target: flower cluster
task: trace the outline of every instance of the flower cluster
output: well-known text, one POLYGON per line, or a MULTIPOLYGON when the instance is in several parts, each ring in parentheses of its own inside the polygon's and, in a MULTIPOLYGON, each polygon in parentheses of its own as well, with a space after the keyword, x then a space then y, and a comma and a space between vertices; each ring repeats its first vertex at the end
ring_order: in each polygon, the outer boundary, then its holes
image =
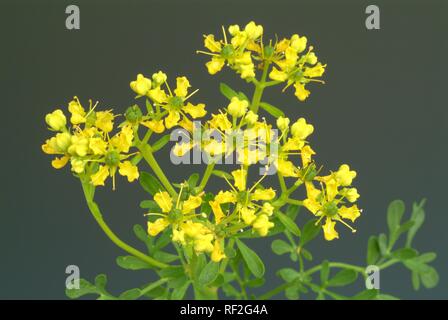
POLYGON ((229 42, 225 28, 223 28, 223 40, 216 40, 214 34, 204 35, 204 46, 210 51, 196 51, 201 54, 211 55, 211 60, 206 65, 208 72, 213 75, 220 71, 226 64, 244 79, 255 82, 257 68, 262 69, 274 64, 269 73, 269 78, 273 80, 273 84, 285 82, 284 90, 293 85, 295 89, 295 95, 300 101, 304 101, 309 95, 310 91, 306 89, 305 85, 311 82, 325 83, 319 79, 325 71, 326 65, 319 62, 312 46, 307 46, 307 37, 296 34, 275 42, 271 40, 265 45, 263 41, 263 27, 251 21, 242 29, 237 25, 232 25, 227 29, 231 37, 229 42))
POLYGON ((139 177, 138 168, 127 159, 134 154, 129 153, 134 141, 134 131, 130 125, 124 124, 116 135, 111 135, 114 125, 115 116, 111 110, 103 111, 96 111, 90 100, 89 110, 85 110, 78 98, 74 97, 68 106, 68 110, 71 115, 70 120, 70 127, 67 126, 67 119, 62 110, 58 109, 46 115, 45 119, 50 130, 57 133, 47 140, 41 149, 47 154, 58 155, 52 162, 53 168, 60 169, 70 162, 72 171, 79 175, 89 174, 92 184, 96 186, 103 185, 107 177, 112 177, 115 188, 115 175, 117 171, 131 182, 139 177))

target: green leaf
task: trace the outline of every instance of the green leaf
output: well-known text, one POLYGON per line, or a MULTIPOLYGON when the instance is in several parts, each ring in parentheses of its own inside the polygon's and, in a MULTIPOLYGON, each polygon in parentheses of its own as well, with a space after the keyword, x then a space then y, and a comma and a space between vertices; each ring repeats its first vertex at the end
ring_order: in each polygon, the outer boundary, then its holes
POLYGON ((160 191, 164 190, 160 183, 159 182, 156 177, 155 177, 151 174, 147 172, 141 172, 140 174, 139 181, 144 190, 152 195, 153 195, 160 191))
POLYGON ((160 275, 165 278, 178 278, 185 275, 185 272, 182 266, 175 266, 171 267, 164 268, 160 271, 160 275))
POLYGON ((263 278, 256 278, 247 282, 247 286, 254 288, 260 287, 265 284, 265 279, 263 278))
POLYGON ((438 285, 439 280, 439 276, 437 272, 433 267, 429 267, 429 269, 427 272, 423 273, 420 274, 421 281, 424 287, 428 289, 433 288, 438 285))
POLYGON ((413 204, 413 208, 411 216, 411 221, 415 222, 414 223, 412 227, 410 227, 410 228, 407 235, 406 244, 407 247, 410 247, 413 239, 415 235, 418 230, 422 225, 425 219, 425 213, 423 207, 425 203, 425 199, 423 199, 418 205, 415 203, 413 204))
POLYGON ((300 273, 295 270, 291 268, 282 268, 284 269, 280 269, 277 273, 277 275, 281 277, 285 282, 290 283, 294 281, 299 278, 300 274, 300 273))
POLYGON ((182 300, 184 297, 190 285, 190 282, 186 282, 186 283, 181 286, 181 287, 174 290, 173 291, 171 295, 171 299, 174 300, 182 300))
POLYGON ((293 220, 286 215, 279 211, 275 211, 274 215, 276 216, 285 227, 286 229, 292 233, 297 236, 300 236, 301 233, 300 230, 293 220))
POLYGON ((221 264, 211 261, 209 261, 200 273, 198 280, 198 282, 200 286, 204 286, 214 281, 217 277, 219 273, 219 265, 221 264))
POLYGON ((411 276, 413 288, 415 291, 419 290, 420 286, 420 277, 418 272, 416 271, 412 271, 411 276))
POLYGON ((316 225, 316 218, 312 220, 308 221, 303 228, 302 233, 300 240, 300 245, 303 246, 307 243, 313 239, 319 234, 321 229, 320 225, 316 225))
POLYGON ((250 102, 249 98, 242 92, 240 92, 242 91, 238 92, 238 96, 240 100, 245 100, 249 102, 250 102))
POLYGON ((170 263, 175 261, 179 259, 179 256, 166 252, 162 251, 158 251, 154 253, 154 258, 159 261, 165 263, 170 263))
POLYGON ((170 134, 165 134, 159 139, 151 146, 153 152, 155 152, 163 148, 170 140, 170 134))
POLYGON ((220 85, 220 91, 224 96, 230 100, 234 97, 237 96, 237 97, 239 96, 238 93, 231 88, 226 84, 221 82, 220 85))
POLYGON ((292 204, 289 204, 287 208, 285 213, 291 220, 295 221, 300 211, 300 206, 292 204))
POLYGON ((157 240, 154 246, 155 251, 156 250, 159 250, 165 247, 169 244, 171 243, 171 237, 172 233, 170 229, 166 229, 157 240))
POLYGON ((387 246, 387 236, 383 233, 378 236, 378 245, 381 255, 383 256, 387 255, 388 251, 387 246))
POLYGON ((133 229, 134 233, 139 240, 145 243, 146 243, 149 241, 149 237, 147 233, 143 228, 141 225, 137 224, 136 223, 133 227, 133 229))
POLYGON ((330 263, 326 260, 322 262, 321 267, 320 276, 321 284, 324 285, 325 285, 328 280, 330 271, 329 264, 330 263))
POLYGON ((94 281, 96 288, 100 291, 105 291, 105 288, 107 284, 107 276, 104 274, 100 274, 96 276, 94 281))
POLYGON ((121 267, 128 270, 133 270, 150 269, 153 267, 152 266, 141 260, 133 256, 120 256, 116 258, 116 263, 121 267))
POLYGON ((291 286, 285 289, 285 297, 290 300, 297 300, 300 298, 300 294, 297 286, 291 286))
POLYGON ((394 200, 389 204, 387 212, 387 221, 390 233, 392 234, 395 230, 399 228, 400 224, 400 222, 405 211, 405 205, 403 201, 401 200, 394 200))
POLYGON ((327 285, 330 287, 335 287, 344 286, 356 281, 358 274, 356 271, 349 269, 344 269, 340 271, 335 275, 335 276, 328 281, 327 285))
POLYGON ((140 202, 140 208, 144 209, 148 209, 148 211, 155 213, 161 212, 161 210, 160 208, 155 201, 151 200, 144 200, 140 202))
POLYGON ((372 300, 378 297, 378 290, 374 289, 368 289, 359 293, 353 297, 351 298, 354 300, 372 300))
POLYGON ((90 294, 99 294, 97 288, 88 281, 84 279, 80 279, 79 282, 79 289, 68 289, 68 287, 65 291, 66 296, 71 299, 76 299, 85 295, 90 294))
POLYGON ((391 295, 385 294, 378 294, 376 298, 376 300, 398 300, 400 299, 391 295))
POLYGON ((136 288, 125 291, 121 295, 120 293, 119 299, 122 300, 135 300, 139 298, 142 294, 140 289, 136 288))
POLYGON ((401 260, 401 261, 411 259, 417 256, 417 252, 413 249, 409 248, 402 248, 392 252, 392 256, 396 259, 401 260))
POLYGON ((216 170, 216 169, 212 171, 212 174, 221 178, 225 178, 229 180, 233 180, 233 176, 230 174, 226 172, 221 170, 216 170))
POLYGON ((368 241, 368 242, 367 258, 366 259, 367 265, 372 265, 376 263, 380 256, 380 251, 377 238, 375 236, 371 236, 368 241))
POLYGON ((260 102, 259 106, 274 117, 277 118, 281 116, 285 116, 284 112, 280 109, 268 103, 264 102, 260 102))
POLYGON ((194 189, 197 185, 197 183, 199 179, 199 175, 198 173, 194 173, 188 178, 188 182, 187 180, 190 189, 194 189))
POLYGON ((311 252, 304 248, 302 248, 301 247, 300 252, 305 259, 309 261, 311 261, 313 258, 312 254, 311 253, 311 252))
POLYGON ((283 240, 279 239, 277 239, 273 241, 271 245, 271 248, 274 253, 278 255, 282 255, 286 253, 290 252, 294 249, 288 243, 283 240))
POLYGON ((265 271, 265 267, 262 261, 256 253, 242 242, 241 240, 237 239, 236 238, 236 243, 244 261, 249 269, 255 277, 260 278, 264 275, 265 271))

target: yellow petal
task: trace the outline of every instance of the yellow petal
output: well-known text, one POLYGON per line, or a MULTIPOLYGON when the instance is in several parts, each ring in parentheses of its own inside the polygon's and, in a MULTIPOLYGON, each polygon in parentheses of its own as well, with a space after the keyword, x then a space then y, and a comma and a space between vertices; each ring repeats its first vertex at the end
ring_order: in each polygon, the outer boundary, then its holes
POLYGON ((307 90, 304 85, 298 82, 296 82, 294 86, 295 90, 295 94, 297 98, 301 101, 302 101, 306 100, 310 93, 311 92, 307 90))
POLYGON ((251 225, 255 220, 256 219, 255 210, 247 207, 243 207, 240 212, 243 220, 247 225, 251 225))
POLYGON ((260 236, 266 236, 268 233, 270 228, 274 227, 274 223, 270 222, 268 216, 264 214, 262 214, 257 218, 253 224, 253 228, 257 231, 260 236))
POLYGON ((64 157, 56 158, 51 162, 52 166, 56 169, 60 169, 64 167, 67 163, 70 158, 69 156, 62 156, 64 157))
POLYGON ((152 120, 148 121, 142 121, 141 124, 147 127, 156 133, 162 133, 165 129, 165 127, 163 123, 163 120, 152 120))
POLYGON ((271 200, 275 197, 276 193, 275 192, 272 188, 267 188, 269 189, 257 189, 252 193, 251 198, 251 199, 256 201, 258 200, 262 200, 266 201, 271 200))
POLYGON ((196 105, 194 105, 189 102, 188 102, 186 106, 182 107, 182 110, 189 114, 193 119, 194 119, 206 116, 205 104, 201 103, 196 105))
POLYGON ((179 97, 185 98, 186 97, 188 93, 188 89, 190 86, 188 79, 185 77, 178 77, 176 78, 177 86, 175 90, 174 89, 174 94, 179 97))
POLYGON ((68 106, 68 109, 71 114, 70 122, 75 125, 81 124, 86 122, 86 113, 84 109, 80 103, 77 97, 74 97, 74 100, 71 101, 68 106))
POLYGON ((167 219, 165 218, 160 218, 156 220, 156 221, 147 223, 147 231, 150 236, 156 236, 170 225, 167 219))
POLYGON ((232 171, 232 174, 234 178, 234 184, 236 188, 240 191, 244 191, 246 188, 246 181, 247 171, 243 169, 240 169, 232 171))
POLYGON ((305 167, 311 162, 312 156, 316 154, 313 150, 309 145, 307 145, 302 148, 301 152, 302 166, 305 167))
POLYGON ((109 174, 109 168, 106 166, 100 166, 97 172, 91 176, 91 181, 94 186, 98 186, 99 185, 104 186, 104 182, 108 176, 109 174))
POLYGON ((96 113, 96 117, 95 126, 101 130, 106 133, 110 132, 113 128, 113 124, 114 116, 110 111, 99 111, 97 112, 96 113))
POLYGON ((339 209, 338 213, 342 218, 351 220, 353 223, 360 215, 360 211, 356 204, 350 207, 343 206, 339 209))
POLYGON ((214 247, 212 252, 211 255, 211 260, 214 262, 218 262, 225 258, 226 256, 222 248, 221 240, 216 239, 214 243, 214 247))
POLYGON ((163 191, 156 193, 154 196, 154 200, 162 210, 162 212, 166 213, 170 212, 170 211, 172 207, 172 199, 168 192, 164 191, 163 191))
POLYGON ((215 200, 216 201, 209 201, 209 203, 211 207, 214 214, 215 219, 215 223, 218 224, 220 223, 225 215, 223 212, 219 202, 215 200))
POLYGON ((139 178, 139 174, 137 166, 133 165, 130 161, 125 161, 119 164, 119 171, 120 175, 128 177, 127 178, 129 183, 139 178))
POLYGON ((190 195, 188 199, 187 200, 183 202, 182 210, 183 214, 188 213, 197 208, 201 205, 202 201, 202 200, 201 196, 196 196, 190 195))
POLYGON ((180 115, 178 111, 169 111, 169 113, 167 117, 165 119, 165 125, 167 129, 169 129, 177 125, 178 125, 180 119, 180 115))
POLYGON ((327 217, 326 222, 322 227, 324 232, 324 236, 327 241, 331 241, 331 240, 339 238, 338 232, 335 230, 335 226, 336 222, 332 221, 329 217, 328 219, 327 217))

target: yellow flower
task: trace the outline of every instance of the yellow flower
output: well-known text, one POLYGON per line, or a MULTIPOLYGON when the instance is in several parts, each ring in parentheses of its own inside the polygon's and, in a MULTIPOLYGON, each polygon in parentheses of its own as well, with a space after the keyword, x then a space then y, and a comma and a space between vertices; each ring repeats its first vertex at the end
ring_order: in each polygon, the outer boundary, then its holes
POLYGON ((326 222, 323 226, 324 236, 327 241, 330 241, 336 238, 336 239, 340 237, 339 236, 338 232, 334 229, 336 223, 334 222, 329 218, 328 219, 327 217, 326 222))
POLYGON ((340 166, 339 170, 335 173, 335 177, 339 184, 343 186, 347 186, 352 184, 352 181, 356 176, 357 175, 355 171, 350 171, 350 167, 346 164, 344 164, 340 166))
POLYGON ((169 129, 175 126, 179 123, 180 119, 180 114, 179 112, 174 110, 170 110, 167 117, 165 119, 165 125, 167 129, 169 129))
POLYGON ((127 125, 122 127, 120 132, 115 135, 111 140, 110 138, 110 143, 117 151, 127 153, 129 150, 131 148, 134 136, 131 126, 127 125))
POLYGON ((246 183, 247 171, 243 169, 237 169, 239 170, 235 170, 231 173, 234 178, 234 184, 236 188, 240 191, 244 191, 246 188, 246 183))
POLYGON ((250 39, 254 40, 260 37, 263 33, 263 27, 260 25, 256 25, 254 21, 251 21, 246 25, 244 30, 246 33, 249 39, 250 39))
POLYGON ((247 124, 251 125, 255 124, 258 120, 258 114, 254 113, 253 111, 249 110, 246 114, 244 118, 244 119, 247 124))
POLYGON ((166 229, 169 225, 169 223, 167 219, 165 218, 160 218, 156 220, 157 221, 147 223, 147 231, 150 236, 156 236, 161 232, 166 229))
POLYGON ((124 161, 119 164, 119 172, 122 176, 126 176, 128 178, 128 182, 131 182, 139 178, 139 175, 138 168, 129 161, 124 161))
POLYGON ((85 169, 86 161, 84 161, 80 159, 75 158, 71 158, 71 170, 76 173, 79 174, 83 173, 85 169))
POLYGON ((309 124, 307 124, 306 120, 303 118, 299 118, 291 127, 291 132, 292 136, 301 140, 305 140, 309 135, 313 133, 314 129, 313 125, 309 124))
POLYGON ((174 242, 178 242, 182 244, 183 245, 185 245, 186 241, 185 240, 185 232, 183 230, 173 229, 172 237, 172 241, 174 242))
POLYGON ((295 90, 296 88, 295 93, 296 97, 301 101, 303 101, 307 99, 310 93, 310 91, 308 91, 302 83, 298 82, 297 82, 294 84, 295 90))
POLYGON ((66 118, 62 110, 58 109, 54 111, 53 112, 46 115, 45 120, 48 125, 52 130, 57 131, 61 131, 65 129, 66 123, 66 118))
POLYGON ((166 103, 168 98, 166 92, 162 89, 159 87, 157 87, 148 91, 147 96, 153 100, 155 102, 160 104, 162 103, 166 103))
POLYGON ((255 214, 255 210, 247 207, 243 207, 240 211, 242 219, 247 225, 251 225, 255 220, 257 218, 255 214))
POLYGON ((162 210, 162 212, 167 213, 171 211, 173 203, 172 204, 172 199, 168 192, 164 191, 163 191, 156 193, 154 196, 154 200, 162 210))
POLYGON ((259 215, 253 224, 253 228, 257 231, 260 236, 266 236, 268 233, 270 228, 274 227, 274 223, 270 222, 268 216, 264 214, 260 215, 260 217, 259 215))
POLYGON ((358 193, 356 188, 344 188, 341 193, 342 193, 349 202, 355 202, 360 196, 358 193))
POLYGON ((95 113, 97 114, 96 115, 95 126, 99 129, 106 133, 108 133, 113 130, 113 125, 114 115, 110 112, 112 111, 100 111, 95 113))
POLYGON ((300 53, 304 51, 307 45, 307 39, 305 36, 301 37, 299 35, 295 34, 291 37, 290 43, 290 47, 294 49, 296 52, 300 53))
POLYGON ((247 109, 249 105, 248 101, 244 100, 241 100, 237 97, 232 97, 231 101, 227 107, 227 109, 228 113, 234 117, 238 118, 243 116, 247 111, 247 109))
POLYGON ((131 82, 130 85, 131 89, 140 96, 142 96, 146 95, 151 88, 151 84, 152 84, 150 79, 146 78, 141 74, 138 74, 136 80, 131 82))
POLYGON ((152 80, 153 80, 155 85, 158 86, 159 86, 164 83, 167 79, 167 75, 164 72, 160 71, 158 72, 153 74, 152 76, 152 80))
POLYGON ((265 202, 262 207, 262 212, 268 214, 266 215, 270 216, 272 215, 274 211, 274 207, 268 202, 265 202))
POLYGON ((218 262, 225 258, 226 256, 223 251, 222 248, 221 240, 215 239, 213 250, 211 254, 211 260, 214 262, 218 262))
POLYGON ((276 124, 279 130, 284 131, 288 129, 289 127, 290 120, 289 118, 280 116, 276 121, 276 124))
POLYGON ((70 122, 74 125, 76 125, 87 122, 86 121, 86 113, 79 100, 76 96, 75 96, 73 100, 69 102, 68 109, 71 114, 70 122))

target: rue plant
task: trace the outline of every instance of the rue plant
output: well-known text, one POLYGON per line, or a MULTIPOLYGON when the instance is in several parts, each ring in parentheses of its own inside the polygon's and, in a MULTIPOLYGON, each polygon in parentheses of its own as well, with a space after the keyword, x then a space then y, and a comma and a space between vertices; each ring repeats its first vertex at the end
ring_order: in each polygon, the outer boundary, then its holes
POLYGON ((306 37, 295 34, 288 38, 265 41, 263 26, 250 22, 243 29, 235 24, 222 31, 222 38, 217 40, 213 34, 203 36, 206 50, 197 52, 207 56, 206 68, 212 76, 227 66, 254 87, 252 98, 221 83, 220 92, 229 99, 227 106, 209 116, 204 103, 198 103, 196 93, 185 76, 179 76, 172 82, 162 70, 149 77, 139 74, 129 87, 137 94, 135 103, 119 116, 108 110, 99 110, 91 100, 87 109, 76 96, 68 105, 69 119, 60 108, 45 117, 49 129, 55 134, 41 147, 45 153, 55 155, 51 165, 58 170, 69 164, 74 175, 79 179, 88 208, 101 229, 126 255, 117 257, 119 267, 130 270, 150 269, 158 279, 116 295, 106 289, 106 275, 98 275, 93 283, 81 279, 79 287, 65 290, 70 299, 93 293, 100 299, 135 299, 139 298, 180 299, 193 295, 197 299, 216 299, 222 297, 241 299, 269 299, 283 293, 288 299, 298 299, 301 295, 314 292, 317 298, 354 299, 385 299, 394 298, 376 289, 366 289, 362 282, 360 293, 352 297, 343 296, 335 291, 338 287, 349 285, 359 277, 370 281, 367 266, 376 266, 376 272, 400 263, 410 270, 415 290, 422 284, 429 289, 438 283, 437 271, 427 264, 436 258, 434 253, 420 253, 411 246, 414 235, 424 221, 423 201, 413 205, 411 217, 403 223, 404 205, 402 201, 392 201, 387 214, 389 233, 371 237, 368 242, 366 264, 359 265, 330 261, 314 264, 308 244, 321 233, 326 240, 333 241, 341 236, 337 230, 343 227, 355 234, 353 224, 362 212, 356 203, 359 196, 357 189, 352 185, 357 173, 345 162, 333 171, 324 169, 314 161, 315 152, 309 143, 315 127, 301 117, 290 121, 281 109, 263 100, 265 91, 279 87, 284 91, 291 90, 300 101, 306 101, 313 83, 319 84, 327 66, 320 62, 312 46, 308 45, 306 37), (133 232, 143 244, 140 250, 124 242, 110 229, 95 199, 95 189, 108 183, 115 191, 117 173, 131 182, 138 180, 148 196, 139 203, 147 225, 135 224, 133 232), (179 181, 170 181, 154 155, 166 149, 170 139, 170 131, 181 131, 182 139, 172 146, 170 155, 183 161, 197 151, 207 165, 202 175, 195 173, 179 181), (265 264, 252 248, 252 237, 270 243, 274 254, 281 255, 288 254, 293 265, 279 270, 277 274, 284 281, 281 285, 261 295, 254 295, 253 288, 264 285, 265 264), (279 182, 274 185, 267 177, 274 175, 279 182), (226 165, 232 158, 237 165, 226 165), (299 209, 308 212, 298 217, 299 209), (404 243, 398 240, 405 235, 404 243))

